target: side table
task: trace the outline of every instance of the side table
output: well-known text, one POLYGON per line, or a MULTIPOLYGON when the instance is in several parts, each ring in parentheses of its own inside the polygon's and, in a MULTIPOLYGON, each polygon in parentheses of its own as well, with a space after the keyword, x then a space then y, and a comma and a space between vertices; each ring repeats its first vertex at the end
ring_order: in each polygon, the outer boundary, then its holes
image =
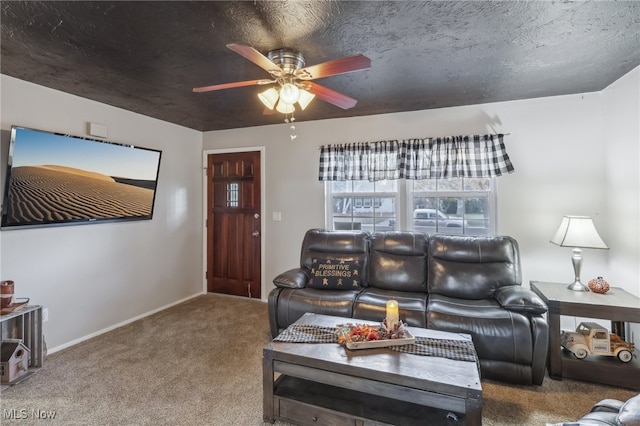
POLYGON ((0 386, 0 391, 11 385, 16 384, 30 376, 42 367, 44 356, 44 345, 42 329, 42 306, 38 305, 29 305, 14 312, 0 316, 0 343, 6 339, 21 339, 24 345, 28 347, 30 351, 29 368, 25 374, 7 385, 4 384, 0 386))
POLYGON ((549 337, 548 372, 550 377, 554 379, 569 378, 640 390, 640 348, 636 348, 633 360, 626 364, 613 357, 590 355, 582 360, 576 359, 573 355, 562 349, 560 340, 561 336, 560 319, 562 315, 611 320, 613 328, 620 328, 623 322, 640 322, 640 299, 620 288, 613 287, 605 294, 599 294, 591 292, 580 292, 569 290, 566 284, 534 281, 530 281, 531 290, 540 296, 548 305, 549 337))

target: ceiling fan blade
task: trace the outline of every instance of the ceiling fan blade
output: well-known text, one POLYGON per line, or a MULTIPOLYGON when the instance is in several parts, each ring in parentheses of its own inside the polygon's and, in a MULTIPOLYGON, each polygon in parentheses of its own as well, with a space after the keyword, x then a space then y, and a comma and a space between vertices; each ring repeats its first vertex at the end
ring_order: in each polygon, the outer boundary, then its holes
POLYGON ((316 95, 319 99, 337 106, 343 109, 348 109, 356 106, 357 100, 345 95, 315 83, 307 82, 304 88, 308 90, 311 93, 316 95))
POLYGON ((233 43, 231 44, 227 44, 227 47, 260 67, 266 71, 270 73, 277 72, 281 72, 281 68, 255 49, 251 47, 233 43))
POLYGON ((259 80, 252 80, 220 84, 214 85, 194 88, 193 91, 199 93, 220 90, 232 88, 242 87, 254 85, 264 85, 274 83, 274 80, 261 79, 259 80))
POLYGON ((301 69, 296 72, 297 77, 304 80, 311 80, 356 71, 368 69, 371 67, 371 60, 365 56, 360 54, 352 56, 346 57, 339 59, 326 62, 301 69))

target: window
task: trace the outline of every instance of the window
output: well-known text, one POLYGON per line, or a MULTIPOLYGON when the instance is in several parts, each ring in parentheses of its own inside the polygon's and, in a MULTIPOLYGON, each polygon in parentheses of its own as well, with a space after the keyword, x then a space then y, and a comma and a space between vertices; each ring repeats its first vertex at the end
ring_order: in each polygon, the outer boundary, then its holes
POLYGON ((460 136, 324 145, 320 147, 319 180, 325 181, 326 228, 331 229, 361 229, 370 231, 403 230, 466 235, 483 235, 494 234, 496 227, 495 177, 515 171, 506 151, 502 134, 460 136))
POLYGON ((494 178, 454 178, 448 179, 414 180, 390 180, 374 182, 362 181, 338 181, 326 182, 327 229, 360 229, 369 231, 412 230, 431 234, 438 233, 468 235, 487 235, 495 232, 495 201, 494 178))
POLYGON ((404 228, 431 234, 436 233, 474 235, 486 235, 491 233, 495 220, 492 219, 494 208, 494 198, 493 183, 491 178, 454 178, 450 179, 420 180, 407 182, 408 198, 408 203, 412 213, 412 228, 407 226, 404 228))
POLYGON ((239 205, 239 184, 237 183, 228 183, 227 186, 227 207, 238 207, 239 205))
POLYGON ((334 181, 325 183, 327 191, 326 204, 328 229, 360 229, 372 231, 383 230, 389 230, 389 221, 395 219, 398 194, 398 180, 377 182, 361 181, 334 181))

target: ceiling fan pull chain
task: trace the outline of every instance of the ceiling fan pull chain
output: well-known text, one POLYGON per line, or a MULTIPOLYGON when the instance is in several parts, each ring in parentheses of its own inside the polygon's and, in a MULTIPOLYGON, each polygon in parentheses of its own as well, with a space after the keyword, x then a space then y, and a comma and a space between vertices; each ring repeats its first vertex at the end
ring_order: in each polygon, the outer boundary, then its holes
POLYGON ((291 119, 285 118, 285 122, 290 123, 291 123, 289 127, 290 129, 290 135, 291 141, 295 140, 297 138, 297 134, 295 132, 296 127, 294 123, 295 119, 293 111, 291 114, 291 119))

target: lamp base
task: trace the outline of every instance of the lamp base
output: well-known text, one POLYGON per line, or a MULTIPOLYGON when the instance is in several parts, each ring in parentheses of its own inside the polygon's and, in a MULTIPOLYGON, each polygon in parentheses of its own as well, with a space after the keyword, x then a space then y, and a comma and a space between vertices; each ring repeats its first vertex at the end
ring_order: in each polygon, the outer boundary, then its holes
POLYGON ((585 292, 589 292, 590 290, 588 287, 580 282, 580 274, 582 262, 581 249, 577 247, 572 250, 573 254, 572 258, 572 262, 574 270, 574 282, 567 287, 569 289, 575 291, 585 292))
POLYGON ((574 291, 585 292, 589 292, 590 290, 588 287, 583 284, 578 280, 577 280, 570 284, 567 288, 574 291))

